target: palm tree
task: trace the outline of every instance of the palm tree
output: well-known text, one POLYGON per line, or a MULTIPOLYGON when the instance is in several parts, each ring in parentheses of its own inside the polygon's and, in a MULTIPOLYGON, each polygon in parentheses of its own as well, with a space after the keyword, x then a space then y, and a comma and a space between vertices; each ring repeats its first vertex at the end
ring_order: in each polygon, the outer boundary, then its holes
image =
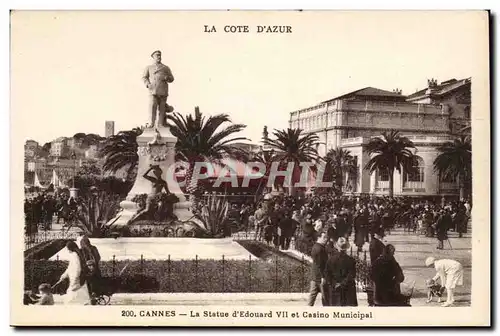
POLYGON ((198 187, 197 179, 193 179, 193 169, 196 162, 210 162, 218 164, 222 164, 222 159, 227 158, 242 159, 245 155, 245 151, 233 145, 237 141, 244 141, 249 139, 242 137, 230 137, 247 127, 242 124, 232 124, 226 127, 220 127, 224 124, 232 122, 227 114, 220 114, 206 118, 203 116, 198 107, 195 107, 195 114, 186 116, 176 113, 168 115, 167 120, 171 121, 170 127, 171 134, 177 137, 176 148, 176 160, 183 161, 189 164, 189 168, 186 174, 186 190, 195 199, 198 195, 200 191, 198 187))
POLYGON ((394 192, 394 171, 397 170, 400 174, 402 170, 409 173, 414 171, 417 164, 416 158, 412 153, 411 149, 415 148, 413 142, 406 137, 400 135, 399 131, 392 131, 388 133, 385 132, 379 137, 372 138, 364 149, 371 157, 364 168, 367 169, 372 173, 376 171, 387 171, 389 176, 389 196, 392 197, 394 192))
MULTIPOLYGON (((259 180, 259 184, 256 191, 255 198, 254 198, 256 202, 260 201, 260 200, 263 195, 263 193, 266 189, 267 183, 269 176, 271 166, 273 162, 275 162, 275 150, 261 150, 257 153, 253 153, 249 155, 249 162, 255 162, 262 163, 265 167, 264 177, 259 180)), ((274 186, 277 187, 278 185, 277 180, 275 180, 274 186)))
POLYGON ((286 166, 290 162, 294 162, 294 168, 289 194, 293 195, 294 191, 293 185, 297 180, 301 170, 299 166, 299 162, 318 162, 320 159, 318 155, 317 148, 319 144, 319 138, 316 134, 310 133, 305 135, 301 129, 290 129, 276 130, 273 133, 275 139, 265 138, 262 142, 274 150, 274 161, 282 162, 282 166, 286 166))
POLYGON ((441 179, 446 179, 448 178, 458 180, 460 191, 460 198, 463 199, 465 195, 465 186, 470 184, 472 177, 472 154, 471 141, 470 137, 466 135, 462 135, 454 140, 440 145, 437 149, 440 153, 434 161, 434 170, 439 173, 441 179))
POLYGON ((335 180, 335 184, 338 191, 341 191, 344 184, 346 173, 352 178, 352 175, 357 173, 357 166, 354 161, 354 158, 349 151, 341 148, 332 149, 325 155, 326 169, 325 173, 328 180, 335 180))
POLYGON ((100 151, 100 154, 104 159, 103 171, 114 173, 121 169, 127 169, 127 180, 134 180, 138 164, 138 158, 137 149, 138 151, 137 137, 142 134, 143 129, 139 128, 135 128, 128 131, 122 131, 117 134, 106 139, 103 147, 100 151))

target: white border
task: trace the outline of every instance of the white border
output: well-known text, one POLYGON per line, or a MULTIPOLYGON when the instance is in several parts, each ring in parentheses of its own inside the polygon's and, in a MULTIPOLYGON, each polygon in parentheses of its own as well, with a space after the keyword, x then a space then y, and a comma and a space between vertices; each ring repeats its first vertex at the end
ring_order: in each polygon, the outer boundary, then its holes
MULTIPOLYGON (((9 67, 9 9, 13 8, 18 9, 225 9, 229 8, 252 9, 334 9, 462 9, 477 9, 498 8, 498 1, 457 1, 442 3, 427 0, 415 1, 378 1, 374 3, 370 1, 338 1, 333 4, 326 5, 324 1, 288 1, 282 4, 276 1, 248 1, 244 2, 226 1, 211 1, 209 5, 202 1, 180 1, 176 4, 171 3, 167 6, 163 1, 144 0, 140 1, 98 1, 94 0, 86 1, 74 1, 70 3, 66 1, 47 1, 43 3, 33 1, 4 1, 1 6, 6 8, 0 16, 2 20, 1 33, 3 51, 2 58, 5 70, 9 67)), ((6 75, 2 82, 4 95, 2 101, 5 113, 0 113, 0 123, 2 140, 0 144, 3 153, 9 153, 10 147, 9 134, 9 79, 6 75)), ((7 164, 0 165, 3 191, 0 202, 1 214, 9 214, 9 191, 8 193, 10 160, 7 158, 7 164)), ((4 300, 1 316, 7 320, 1 325, 8 326, 9 306, 10 299, 4 300)), ((4 230, 2 235, 4 256, 9 255, 9 245, 7 241, 10 237, 4 230)), ((1 280, 4 290, 9 289, 8 276, 2 276, 1 280)), ((6 217, 3 222, 5 227, 11 221, 6 217)), ((108 333, 112 330, 104 330, 97 333, 108 333)), ((340 333, 336 330, 327 330, 326 332, 340 333)), ((498 86, 493 94, 498 96, 498 86)), ((498 259, 493 270, 498 269, 498 259)), ((455 332, 451 330, 443 331, 439 333, 455 332)), ((9 265, 4 263, 4 268, 9 269, 9 265)), ((497 229, 496 241, 500 236, 497 229)), ((495 45, 498 45, 498 38, 495 38, 495 45)), ((494 25, 498 27, 498 17, 494 25)), ((13 329, 9 328, 8 333, 12 333, 13 329)), ((498 203, 491 208, 498 208, 498 203)), ((495 112, 492 117, 497 117, 495 112)), ((495 139, 497 146, 499 141, 495 139)), ((490 52, 495 53, 496 49, 490 52)), ((268 332, 277 332, 269 330, 268 332)), ((428 332, 424 330, 420 332, 428 332)))

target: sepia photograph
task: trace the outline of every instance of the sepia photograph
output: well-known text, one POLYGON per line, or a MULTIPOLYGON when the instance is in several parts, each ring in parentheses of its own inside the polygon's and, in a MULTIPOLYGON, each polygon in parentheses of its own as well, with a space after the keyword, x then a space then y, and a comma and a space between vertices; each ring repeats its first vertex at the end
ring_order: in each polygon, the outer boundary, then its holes
POLYGON ((11 33, 11 324, 20 326, 94 325, 333 326, 490 325, 490 183, 489 12, 483 11, 12 11, 10 15, 11 33))

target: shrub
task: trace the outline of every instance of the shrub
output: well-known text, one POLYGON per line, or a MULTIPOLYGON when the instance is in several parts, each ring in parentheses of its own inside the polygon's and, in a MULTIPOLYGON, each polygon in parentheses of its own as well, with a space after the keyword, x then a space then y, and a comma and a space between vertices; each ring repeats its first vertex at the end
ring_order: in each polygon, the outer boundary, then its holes
POLYGON ((227 216, 228 214, 229 205, 228 201, 224 198, 217 197, 213 195, 209 195, 209 196, 205 198, 205 206, 201 212, 200 219, 205 223, 208 233, 212 236, 216 236, 220 234, 224 234, 224 229, 226 228, 228 220, 227 216))
MULTIPOLYGON (((37 291, 39 285, 43 283, 47 283, 52 285, 56 283, 65 270, 67 266, 67 262, 61 261, 37 260, 27 259, 29 260, 25 260, 24 269, 24 274, 25 278, 24 287, 25 290, 32 290, 37 291)), ((58 294, 62 293, 62 285, 57 287, 56 292, 58 294)))

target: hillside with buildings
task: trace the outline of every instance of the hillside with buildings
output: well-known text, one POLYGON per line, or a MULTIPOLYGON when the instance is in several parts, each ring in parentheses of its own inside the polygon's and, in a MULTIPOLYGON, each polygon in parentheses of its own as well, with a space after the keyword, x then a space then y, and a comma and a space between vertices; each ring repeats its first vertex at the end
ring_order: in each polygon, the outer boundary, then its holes
POLYGON ((106 139, 114 134, 114 121, 106 121, 105 126, 105 136, 91 133, 77 133, 70 137, 59 137, 42 145, 33 139, 26 140, 24 147, 24 159, 25 185, 30 186, 39 184, 46 186, 54 183, 64 185, 74 176, 76 170, 80 167, 86 164, 95 164, 100 166, 102 163, 99 153, 106 139))

